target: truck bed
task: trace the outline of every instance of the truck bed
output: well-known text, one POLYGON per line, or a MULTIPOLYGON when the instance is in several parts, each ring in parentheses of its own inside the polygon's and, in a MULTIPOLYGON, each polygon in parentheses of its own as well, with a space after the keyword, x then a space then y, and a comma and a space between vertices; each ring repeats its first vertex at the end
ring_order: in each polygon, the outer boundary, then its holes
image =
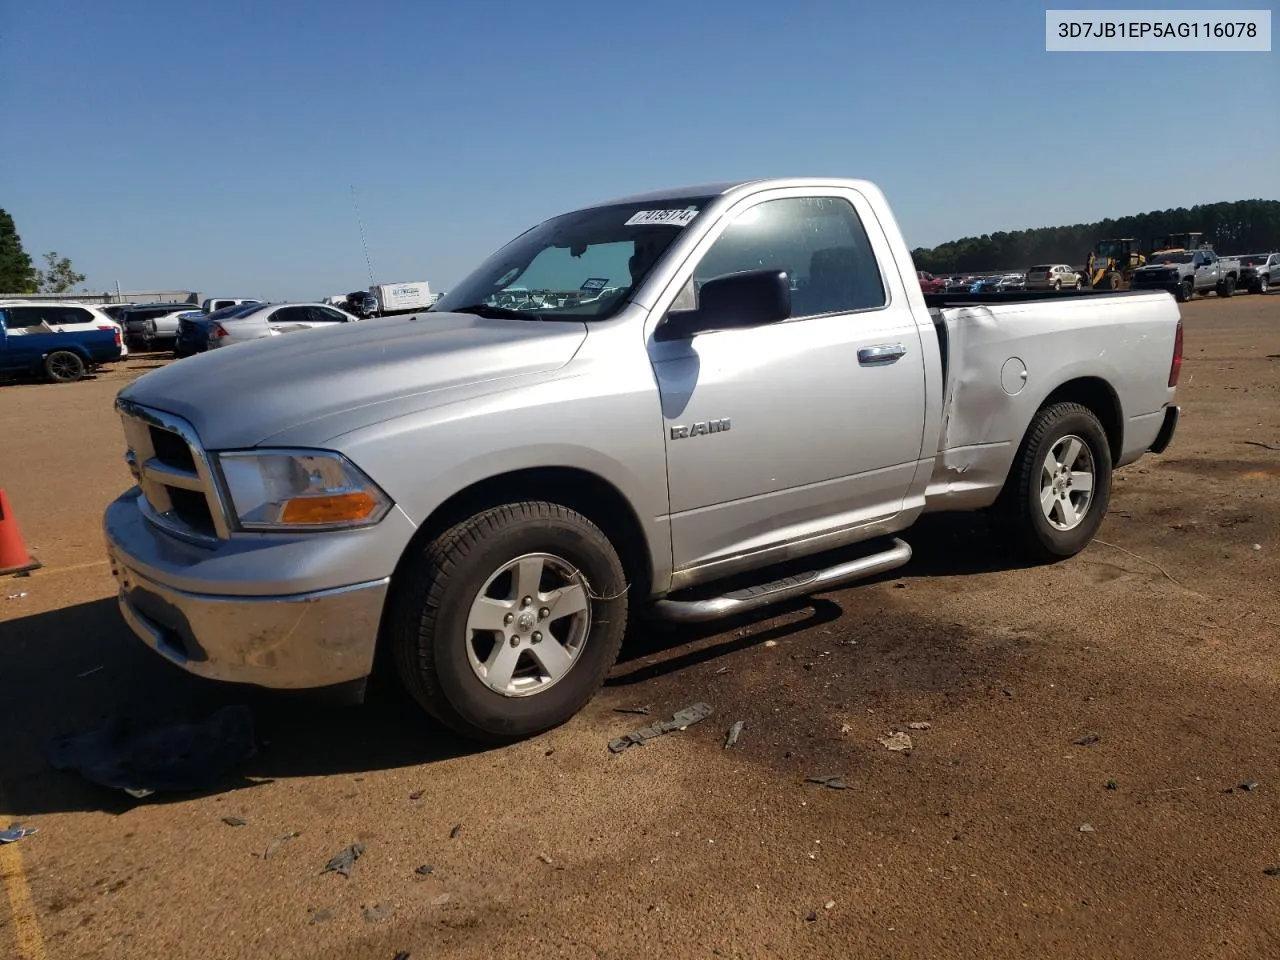
POLYGON ((1162 291, 1088 292, 1020 293, 988 295, 926 295, 941 354, 942 427, 933 474, 926 492, 926 510, 976 509, 989 505, 998 494, 1020 442, 1023 428, 1046 398, 1065 384, 1106 396, 1115 410, 1113 459, 1118 466, 1137 458, 1152 444, 1159 430, 1168 393, 1168 378, 1179 312, 1174 298, 1162 291))

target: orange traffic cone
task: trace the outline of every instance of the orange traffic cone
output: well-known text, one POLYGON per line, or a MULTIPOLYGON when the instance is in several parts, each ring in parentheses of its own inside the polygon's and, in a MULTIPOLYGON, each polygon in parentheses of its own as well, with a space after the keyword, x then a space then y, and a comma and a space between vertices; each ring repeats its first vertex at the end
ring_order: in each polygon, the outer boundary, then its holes
POLYGON ((0 488, 0 576, 25 572, 40 568, 42 564, 29 555, 24 545, 11 510, 4 490, 0 488))

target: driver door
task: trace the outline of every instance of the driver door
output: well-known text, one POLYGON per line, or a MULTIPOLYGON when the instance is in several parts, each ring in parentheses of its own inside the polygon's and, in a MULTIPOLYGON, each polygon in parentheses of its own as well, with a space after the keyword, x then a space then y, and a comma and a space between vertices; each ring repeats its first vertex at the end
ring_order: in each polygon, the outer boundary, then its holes
POLYGON ((677 276, 670 310, 695 307, 698 285, 713 277, 747 270, 785 269, 792 285, 792 316, 782 322, 756 327, 703 332, 685 340, 649 340, 651 361, 660 392, 667 454, 674 569, 705 568, 727 571, 751 555, 812 552, 807 548, 853 528, 894 517, 901 509, 920 458, 924 419, 925 389, 920 335, 900 275, 880 267, 894 263, 888 242, 864 196, 848 189, 819 194, 784 189, 751 199, 725 217, 726 225, 702 244, 677 276))

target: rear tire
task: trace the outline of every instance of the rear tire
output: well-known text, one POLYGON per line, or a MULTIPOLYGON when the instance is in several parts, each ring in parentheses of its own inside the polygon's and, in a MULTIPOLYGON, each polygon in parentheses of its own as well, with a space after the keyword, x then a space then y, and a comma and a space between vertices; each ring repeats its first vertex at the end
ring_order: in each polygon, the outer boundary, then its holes
POLYGON ((1094 413, 1078 403, 1058 403, 1040 410, 1033 420, 1015 458, 1001 495, 992 511, 998 530, 1033 562, 1048 563, 1071 557, 1083 550, 1094 537, 1107 512, 1112 483, 1112 463, 1108 436, 1094 413))
POLYGON ((1236 290, 1236 281, 1234 277, 1227 277, 1218 284, 1216 290, 1217 296, 1224 298, 1229 298, 1233 296, 1236 290))
POLYGON ((44 367, 46 375, 50 381, 60 383, 67 383, 79 381, 85 375, 86 367, 82 358, 76 353, 65 350, 55 350, 45 358, 44 367))
POLYGON ((606 535, 586 517, 562 505, 532 500, 491 508, 453 526, 410 557, 398 575, 388 615, 388 640, 401 682, 430 715, 467 739, 497 744, 536 735, 566 722, 593 698, 618 656, 627 625, 628 586, 620 558, 606 535))

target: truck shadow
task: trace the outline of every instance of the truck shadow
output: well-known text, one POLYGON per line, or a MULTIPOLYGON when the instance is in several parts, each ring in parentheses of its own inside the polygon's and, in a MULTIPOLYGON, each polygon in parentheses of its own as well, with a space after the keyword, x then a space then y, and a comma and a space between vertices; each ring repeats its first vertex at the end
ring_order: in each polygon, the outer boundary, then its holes
MULTIPOLYGON (((199 719, 224 706, 242 703, 251 709, 259 751, 208 794, 248 788, 276 779, 353 774, 429 764, 487 749, 455 736, 426 716, 384 669, 374 674, 363 706, 342 706, 315 692, 280 692, 201 681, 166 662, 140 644, 120 619, 114 599, 103 599, 0 623, 0 675, 5 689, 0 714, 4 753, 0 771, 9 814, 20 818, 65 811, 123 812, 138 803, 123 792, 94 786, 76 775, 52 770, 45 751, 55 739, 93 726, 106 717, 125 716, 143 724, 199 719)), ((687 670, 692 684, 699 666, 766 642, 823 628, 824 634, 834 629, 860 584, 824 597, 799 599, 737 618, 690 627, 637 622, 606 688, 619 691, 687 670)), ((906 567, 878 579, 891 580, 984 573, 1017 567, 972 518, 929 518, 911 532, 916 558, 906 567)), ((155 794, 144 803, 182 801, 199 794, 155 794)))

